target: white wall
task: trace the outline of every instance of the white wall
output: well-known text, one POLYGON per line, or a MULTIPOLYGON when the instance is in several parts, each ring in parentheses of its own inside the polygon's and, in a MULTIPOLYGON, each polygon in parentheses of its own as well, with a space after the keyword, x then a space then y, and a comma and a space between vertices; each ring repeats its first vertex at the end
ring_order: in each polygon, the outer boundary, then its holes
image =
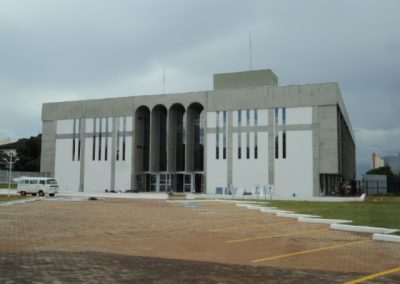
POLYGON ((132 161, 131 163, 132 151, 132 137, 126 137, 126 147, 125 160, 122 160, 122 140, 121 138, 120 153, 120 159, 116 161, 115 178, 115 190, 119 190, 123 191, 131 189, 131 169, 132 161))
POLYGON ((101 160, 98 159, 98 150, 99 144, 98 137, 96 140, 96 145, 95 160, 93 161, 92 151, 93 151, 93 138, 85 138, 85 167, 84 190, 86 192, 104 192, 106 189, 111 190, 111 137, 108 138, 108 147, 107 161, 105 161, 105 138, 103 138, 102 143, 101 155, 102 154, 101 160))
MULTIPOLYGON (((56 139, 55 164, 55 177, 58 182, 61 191, 73 191, 75 192, 79 191, 80 169, 80 161, 72 161, 72 139, 56 139)), ((78 151, 77 140, 76 142, 76 152, 78 151)))
POLYGON ((257 122, 259 126, 267 126, 268 124, 268 110, 264 109, 266 110, 258 110, 258 122, 257 122))
MULTIPOLYGON (((293 199, 293 194, 296 195, 295 199, 308 198, 312 197, 313 193, 313 155, 312 151, 313 147, 312 142, 312 133, 311 129, 306 131, 287 131, 286 148, 286 152, 287 156, 286 159, 282 159, 282 152, 280 151, 279 159, 275 159, 275 195, 286 198, 293 199)), ((280 140, 279 147, 282 148, 281 137, 280 135, 280 140)))
MULTIPOLYGON (((73 120, 71 119, 69 120, 58 120, 57 123, 57 134, 72 134, 73 132, 73 120)), ((79 123, 77 119, 76 124, 78 124, 79 123)), ((78 133, 77 131, 76 133, 78 133)), ((77 125, 76 126, 77 128, 77 125)))
POLYGON ((216 134, 207 134, 207 169, 206 173, 207 177, 207 194, 215 194, 217 187, 227 188, 227 159, 222 159, 222 142, 223 138, 221 133, 220 136, 220 159, 216 160, 216 134))
POLYGON ((254 159, 254 133, 250 133, 250 159, 246 159, 246 134, 242 132, 242 152, 241 159, 238 159, 238 133, 233 133, 233 171, 232 182, 235 187, 244 189, 247 191, 254 191, 256 185, 268 185, 268 132, 258 132, 258 159, 254 159))
MULTIPOLYGON (((131 189, 131 179, 132 157, 132 136, 126 136, 125 145, 125 160, 122 159, 123 143, 123 139, 121 135, 119 145, 120 152, 119 156, 119 160, 116 160, 115 177, 115 190, 119 190, 123 191, 131 189)), ((126 131, 132 131, 132 117, 126 117, 126 131)), ((123 117, 117 118, 117 129, 122 132, 123 129, 123 117)))
MULTIPOLYGON (((303 107, 301 108, 287 108, 286 111, 286 123, 287 125, 296 124, 312 124, 312 108, 310 107, 303 107)), ((279 119, 280 119, 281 122, 281 116, 279 119)))

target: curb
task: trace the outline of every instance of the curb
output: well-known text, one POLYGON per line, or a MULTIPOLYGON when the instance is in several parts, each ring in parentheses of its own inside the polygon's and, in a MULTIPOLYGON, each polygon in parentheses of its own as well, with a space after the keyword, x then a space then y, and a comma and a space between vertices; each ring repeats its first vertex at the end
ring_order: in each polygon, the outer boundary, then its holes
POLYGON ((346 223, 350 223, 353 221, 349 220, 333 219, 315 218, 303 217, 299 217, 298 220, 300 222, 309 223, 326 224, 335 224, 346 223))
POLYGON ((361 226, 350 225, 340 224, 331 224, 331 229, 338 230, 355 232, 366 233, 370 233, 375 234, 373 233, 382 234, 388 234, 399 231, 395 229, 390 229, 377 227, 361 226))
POLYGON ((361 226, 350 225, 341 223, 351 223, 351 220, 331 219, 318 218, 319 216, 304 214, 297 214, 291 211, 278 210, 276 207, 261 207, 259 206, 236 203, 236 206, 240 207, 244 207, 248 209, 259 209, 263 213, 271 214, 275 214, 277 217, 296 218, 298 222, 312 223, 323 224, 330 224, 330 230, 339 230, 353 232, 365 233, 369 233, 373 234, 372 239, 376 241, 395 242, 400 243, 400 236, 392 235, 387 235, 389 234, 400 231, 400 230, 396 229, 390 229, 377 227, 361 226))
POLYGON ((262 213, 273 214, 283 213, 287 213, 291 214, 295 212, 289 211, 279 210, 274 207, 261 207, 260 210, 262 213))
POLYGON ((392 235, 382 234, 377 233, 373 234, 373 240, 380 241, 392 242, 396 242, 400 243, 400 236, 392 235))
POLYGON ((284 213, 280 212, 275 214, 277 215, 275 216, 282 217, 293 218, 297 218, 297 219, 301 217, 308 218, 319 218, 320 216, 305 214, 288 213, 284 213))

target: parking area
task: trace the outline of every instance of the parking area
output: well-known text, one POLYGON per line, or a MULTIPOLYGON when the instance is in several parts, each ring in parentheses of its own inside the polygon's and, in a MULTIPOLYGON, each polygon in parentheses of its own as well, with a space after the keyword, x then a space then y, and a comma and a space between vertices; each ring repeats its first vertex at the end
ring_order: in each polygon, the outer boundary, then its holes
POLYGON ((400 249, 400 244, 373 241, 371 235, 330 230, 328 225, 299 223, 293 219, 280 217, 238 207, 234 203, 211 202, 186 202, 174 203, 161 200, 131 200, 111 199, 92 201, 77 199, 67 200, 40 201, 17 205, 0 207, 0 283, 14 282, 19 283, 37 281, 45 283, 62 282, 114 283, 149 282, 174 283, 178 281, 212 283, 297 283, 301 282, 316 283, 326 282, 341 283, 371 276, 368 283, 400 283, 400 249))

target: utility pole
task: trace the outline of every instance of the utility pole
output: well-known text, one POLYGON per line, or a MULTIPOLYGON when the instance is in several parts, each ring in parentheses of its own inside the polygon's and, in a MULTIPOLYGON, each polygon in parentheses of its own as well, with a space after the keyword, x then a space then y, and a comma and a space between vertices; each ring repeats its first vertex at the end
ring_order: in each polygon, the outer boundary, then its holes
POLYGON ((19 159, 15 157, 13 152, 10 152, 6 155, 8 155, 8 160, 7 158, 3 158, 3 160, 7 163, 8 163, 9 168, 8 185, 8 196, 10 199, 11 183, 12 167, 19 159))

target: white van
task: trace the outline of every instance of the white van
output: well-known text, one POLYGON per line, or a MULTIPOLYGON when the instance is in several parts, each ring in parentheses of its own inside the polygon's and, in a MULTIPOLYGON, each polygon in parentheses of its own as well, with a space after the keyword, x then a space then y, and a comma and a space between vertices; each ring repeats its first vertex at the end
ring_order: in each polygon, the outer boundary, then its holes
POLYGON ((57 182, 54 178, 36 177, 22 177, 14 179, 17 183, 17 191, 21 196, 25 196, 27 194, 31 194, 35 197, 38 193, 39 196, 44 196, 47 194, 50 196, 54 196, 58 191, 59 188, 57 182))

